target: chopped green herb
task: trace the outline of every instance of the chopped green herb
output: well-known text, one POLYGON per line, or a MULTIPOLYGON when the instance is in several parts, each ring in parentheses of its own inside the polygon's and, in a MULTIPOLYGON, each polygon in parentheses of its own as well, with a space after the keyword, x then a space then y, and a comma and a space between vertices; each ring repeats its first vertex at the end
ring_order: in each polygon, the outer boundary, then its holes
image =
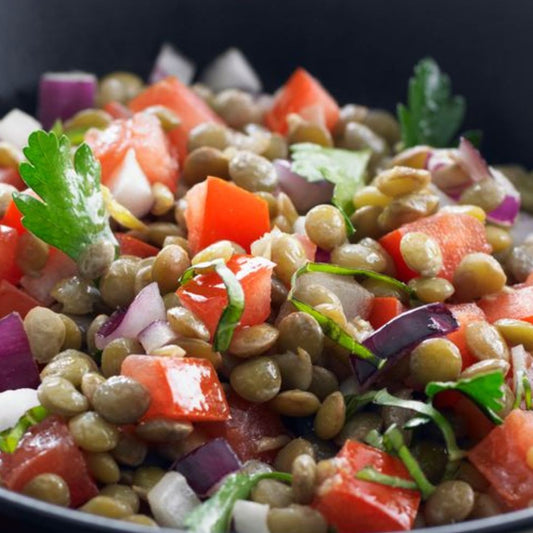
POLYGON ((465 395, 473 401, 487 416, 490 420, 496 424, 502 424, 504 420, 496 413, 503 408, 503 390, 504 378, 501 372, 497 371, 491 373, 478 375, 471 378, 461 379, 449 382, 432 382, 428 383, 425 389, 426 395, 430 398, 443 391, 450 390, 455 390, 465 395))
POLYGON ((180 280, 181 285, 192 279, 196 273, 210 269, 214 269, 221 278, 226 288, 228 299, 228 304, 224 309, 217 325, 214 337, 214 349, 217 351, 225 351, 229 348, 235 328, 238 326, 241 317, 244 311, 244 292, 234 273, 230 270, 222 259, 217 259, 212 261, 194 265, 186 270, 183 274, 180 280))
POLYGON ((291 170, 311 182, 326 180, 335 185, 331 202, 343 213, 349 234, 353 233, 354 229, 349 219, 355 210, 352 199, 355 192, 364 185, 366 168, 370 158, 370 150, 355 151, 333 148, 328 148, 312 143, 299 143, 291 146, 292 163, 291 170))
POLYGON ((370 466, 366 466, 354 476, 358 479, 377 483, 397 488, 401 488, 413 490, 419 490, 418 486, 416 482, 401 478, 396 476, 392 476, 379 472, 374 468, 370 466))
POLYGON ((407 106, 399 103, 397 112, 401 128, 402 140, 405 148, 425 144, 436 147, 447 147, 462 124, 466 108, 465 99, 461 96, 452 96, 450 79, 447 75, 441 72, 436 62, 431 57, 422 60, 415 66, 414 75, 409 82, 407 106))
POLYGON ((43 406, 36 406, 27 411, 19 420, 15 426, 5 430, 0 433, 0 450, 9 453, 13 453, 16 449, 19 442, 29 427, 37 424, 43 420, 48 415, 48 411, 43 406))
POLYGON ((378 391, 371 391, 359 396, 355 395, 351 395, 345 396, 346 410, 347 415, 353 416, 356 412, 369 403, 373 403, 377 405, 397 407, 414 411, 426 418, 430 419, 440 430, 444 438, 448 454, 449 460, 454 461, 465 457, 465 452, 458 447, 455 437, 455 434, 450 424, 443 415, 430 404, 414 400, 408 400, 396 397, 388 393, 386 389, 382 389, 378 391))
POLYGON ((59 139, 54 132, 35 131, 31 134, 24 152, 28 162, 21 162, 20 173, 23 180, 40 198, 18 192, 13 195, 16 206, 23 215, 22 224, 37 237, 61 250, 76 261, 80 260, 89 246, 99 243, 110 243, 116 248, 118 244, 111 230, 100 187, 100 166, 87 145, 83 144, 76 151, 72 162, 69 139, 63 134, 59 139))
POLYGON ((401 431, 394 424, 386 430, 383 436, 383 440, 385 447, 390 453, 395 452, 402 461, 413 479, 417 487, 420 491, 424 500, 428 499, 435 490, 435 486, 429 482, 419 464, 405 444, 401 431))
POLYGON ((246 499, 255 485, 262 479, 273 479, 287 483, 291 483, 293 477, 289 474, 280 472, 271 472, 249 475, 237 472, 227 476, 225 481, 215 494, 195 509, 186 517, 185 525, 191 533, 226 533, 229 529, 233 507, 237 500, 242 499, 246 499))
POLYGON ((364 442, 369 445, 380 450, 384 451, 384 447, 383 438, 377 429, 372 429, 364 438, 364 442))

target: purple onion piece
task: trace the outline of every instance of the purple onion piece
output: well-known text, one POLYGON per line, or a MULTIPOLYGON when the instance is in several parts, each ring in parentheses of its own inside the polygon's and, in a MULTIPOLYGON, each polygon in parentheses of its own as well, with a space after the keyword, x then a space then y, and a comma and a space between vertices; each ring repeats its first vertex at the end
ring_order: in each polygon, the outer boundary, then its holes
MULTIPOLYGON (((410 352, 421 342, 429 338, 447 335, 458 328, 458 323, 449 309, 442 303, 432 303, 405 312, 386 323, 361 343, 380 358, 387 360, 387 364, 382 368, 389 368, 410 352)), ((361 391, 366 390, 380 375, 383 370, 379 371, 371 364, 352 355, 351 362, 361 391)))
POLYGON ((0 319, 0 392, 8 390, 14 390, 22 388, 29 388, 36 389, 40 382, 38 369, 32 355, 28 339, 24 329, 22 319, 18 313, 14 312, 0 319))
POLYGON ((99 329, 96 334, 97 338, 102 338, 106 337, 115 331, 119 326, 123 320, 126 314, 127 309, 121 308, 114 311, 99 329))
POLYGON ((180 473, 186 478, 189 485, 198 495, 206 495, 211 488, 225 476, 240 469, 242 465, 239 459, 232 448, 224 438, 216 438, 197 448, 174 463, 171 468, 180 473))
POLYGON ((315 258, 315 262, 328 263, 330 263, 331 259, 331 254, 330 252, 319 247, 318 247, 316 251, 315 258))
POLYGON ((468 139, 461 137, 458 151, 459 161, 464 170, 469 174, 471 179, 476 182, 491 176, 491 172, 488 165, 479 152, 468 139))
POLYGON ((94 107, 97 85, 97 78, 92 74, 81 72, 59 72, 57 73, 46 73, 41 76, 39 90, 39 119, 45 129, 49 129, 57 119, 66 120, 82 110, 94 107))
POLYGON ((516 219, 520 210, 520 198, 515 196, 507 195, 499 206, 491 212, 487 214, 488 221, 502 225, 511 226, 516 219))

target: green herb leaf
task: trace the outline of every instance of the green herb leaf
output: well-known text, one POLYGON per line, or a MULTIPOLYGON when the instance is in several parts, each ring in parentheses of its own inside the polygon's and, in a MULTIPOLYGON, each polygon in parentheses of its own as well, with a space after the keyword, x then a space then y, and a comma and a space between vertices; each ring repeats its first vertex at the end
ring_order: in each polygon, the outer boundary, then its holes
POLYGON ((352 199, 355 192, 364 185, 365 173, 370 157, 370 150, 355 151, 333 148, 328 148, 312 143, 299 143, 291 146, 292 165, 291 170, 311 182, 325 180, 335 185, 332 198, 332 202, 348 219, 355 210, 352 199))
POLYGON ((435 490, 435 486, 429 482, 419 464, 405 444, 401 431, 394 424, 386 430, 383 436, 383 440, 385 447, 390 453, 395 452, 402 461, 421 493, 424 500, 428 499, 435 490))
POLYGON ((19 420, 15 426, 5 430, 0 433, 0 450, 9 453, 13 453, 16 449, 19 442, 29 427, 37 424, 43 420, 48 415, 48 411, 43 406, 36 406, 27 411, 19 420))
POLYGON ((352 416, 365 405, 372 403, 377 405, 397 407, 414 411, 423 416, 430 419, 440 430, 444 438, 448 454, 449 460, 454 461, 465 457, 466 453, 458 447, 455 437, 455 434, 450 424, 443 415, 430 404, 414 400, 408 400, 396 397, 388 393, 386 389, 382 389, 378 391, 371 391, 359 396, 355 395, 345 395, 346 413, 352 416))
POLYGON ((237 500, 242 499, 246 499, 255 485, 262 479, 273 479, 291 484, 292 475, 280 472, 272 472, 249 475, 237 472, 227 476, 225 481, 215 494, 199 506, 194 509, 185 519, 185 525, 191 533, 226 533, 229 529, 233 507, 237 500))
POLYGON ((368 433, 364 438, 364 442, 369 445, 380 450, 385 451, 384 447, 383 438, 377 429, 371 429, 368 433))
POLYGON ((196 273, 210 269, 214 269, 221 278, 226 288, 228 299, 228 304, 224 309, 218 322, 214 337, 214 349, 217 351, 228 351, 234 331, 238 325, 241 317, 244 311, 244 292, 241 285, 234 273, 230 270, 222 259, 215 260, 194 265, 186 270, 183 274, 180 280, 181 286, 192 279, 196 273))
POLYGON ((497 414, 503 407, 503 390, 504 378, 501 372, 497 371, 491 373, 475 376, 471 378, 448 382, 432 382, 428 383, 425 389, 426 395, 430 398, 443 391, 450 390, 455 390, 465 395, 473 401, 487 416, 490 420, 496 424, 502 424, 504 420, 497 414))
POLYGON ((366 466, 354 476, 358 479, 365 481, 373 482, 393 487, 414 490, 420 490, 416 482, 408 480, 402 478, 381 473, 371 466, 366 466))
POLYGON ((466 105, 463 96, 452 96, 450 79, 447 75, 441 72, 436 62, 430 57, 422 60, 415 66, 414 75, 409 82, 407 106, 399 103, 397 112, 402 134, 402 140, 405 148, 423 144, 428 144, 435 147, 448 147, 463 121, 466 105))
POLYGON ((118 245, 110 227, 100 188, 100 166, 87 145, 80 146, 75 153, 73 163, 70 151, 70 142, 66 136, 57 137, 55 133, 36 131, 31 134, 24 152, 28 161, 20 164, 20 174, 25 183, 38 195, 39 199, 24 193, 14 193, 14 200, 23 217, 22 224, 37 237, 61 250, 77 262, 89 245, 104 241, 110 242, 116 247, 118 245))

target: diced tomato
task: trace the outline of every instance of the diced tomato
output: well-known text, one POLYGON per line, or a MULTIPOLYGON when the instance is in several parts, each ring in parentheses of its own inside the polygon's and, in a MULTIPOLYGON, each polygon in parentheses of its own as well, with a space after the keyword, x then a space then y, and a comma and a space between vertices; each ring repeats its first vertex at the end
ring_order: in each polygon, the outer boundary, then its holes
POLYGON ((236 242, 249 251, 251 243, 270 231, 270 226, 268 208, 266 201, 235 185, 215 177, 208 177, 205 181, 194 186, 186 194, 187 207, 185 213, 185 217, 188 230, 188 238, 191 249, 194 253, 217 241, 226 239, 236 242))
POLYGON ((274 412, 265 404, 251 403, 241 398, 237 394, 233 393, 228 396, 230 411, 230 419, 224 422, 208 422, 200 425, 201 430, 211 438, 224 437, 243 462, 251 459, 255 459, 271 463, 277 454, 278 449, 273 449, 261 451, 265 439, 271 439, 287 433, 278 414, 274 412))
POLYGON ((487 240, 484 225, 474 217, 464 214, 438 213, 437 214, 406 224, 382 237, 379 242, 393 258, 396 266, 397 278, 406 282, 419 275, 408 267, 403 258, 400 249, 400 243, 403 236, 411 232, 421 232, 431 237, 438 243, 443 257, 443 267, 438 276, 452 281, 455 270, 463 258, 470 253, 478 252, 491 253, 491 248, 487 240))
POLYGON ((160 250, 157 248, 128 234, 116 232, 115 235, 119 243, 121 255, 131 255, 142 258, 155 256, 160 250))
POLYGON ((462 368, 463 370, 478 361, 467 347, 465 335, 465 327, 471 322, 481 320, 486 320, 485 314, 483 312, 475 303, 466 303, 464 304, 449 305, 448 307, 459 324, 459 328, 455 331, 447 335, 447 338, 455 344, 460 349, 462 360, 462 368))
POLYGON ((372 307, 368 319, 373 328, 377 329, 406 310, 402 303, 396 297, 375 297, 372 302, 372 307))
POLYGON ((0 168, 0 183, 8 184, 13 186, 19 190, 23 190, 26 186, 19 174, 18 169, 9 167, 5 168, 0 168))
POLYGON ((197 125, 208 122, 222 123, 221 118, 197 95, 189 88, 174 77, 169 77, 149 87, 129 103, 130 109, 137 112, 152 106, 162 105, 170 109, 177 115, 181 122, 179 126, 170 131, 168 135, 172 143, 177 150, 182 163, 187 153, 187 144, 189 132, 197 125))
POLYGON ((381 473, 409 480, 411 479, 402 462, 380 450, 354 440, 347 440, 335 460, 338 467, 335 474, 325 480, 318 488, 312 506, 319 510, 338 533, 365 533, 404 530, 408 530, 412 528, 420 501, 420 494, 416 491, 393 487, 377 483, 359 480, 354 476, 365 467, 371 466, 381 473))
POLYGON ((21 221, 22 215, 18 209, 14 201, 12 199, 9 203, 3 218, 0 221, 1 224, 16 229, 19 234, 27 232, 27 229, 23 226, 21 221))
POLYGON ((531 273, 530 273, 526 279, 525 284, 526 285, 528 286, 533 285, 533 272, 531 273))
POLYGON ((271 130, 285 135, 288 129, 287 116, 292 113, 300 114, 307 118, 312 114, 321 116, 327 128, 332 130, 339 118, 339 108, 337 103, 334 99, 314 77, 302 68, 298 68, 291 76, 275 97, 272 109, 265 115, 265 123, 271 130))
MULTIPOLYGON (((270 313, 271 276, 273 267, 273 263, 263 258, 243 255, 234 255, 227 263, 228 268, 235 274, 243 289, 245 301, 244 311, 239 326, 250 326, 264 322, 270 313)), ((180 287, 177 291, 178 296, 183 306, 192 311, 206 326, 213 336, 222 313, 228 302, 226 289, 219 275, 215 272, 198 275, 180 287)))
POLYGON ((151 404, 143 418, 144 420, 162 417, 178 420, 203 421, 220 421, 229 419, 229 408, 221 385, 215 370, 210 362, 206 360, 186 357, 178 358, 144 355, 130 355, 123 362, 121 368, 121 374, 134 378, 147 388, 151 396, 151 404))
POLYGON ((71 507, 77 507, 98 494, 98 489, 89 474, 84 456, 74 442, 65 422, 55 416, 50 416, 38 424, 30 428, 23 437, 14 453, 10 454, 1 454, 0 467, 0 478, 8 489, 20 492, 28 482, 36 476, 45 473, 52 473, 61 476, 69 486, 71 502, 71 507))
POLYGON ((528 452, 533 446, 533 412, 514 409, 505 419, 503 425, 495 427, 469 454, 469 459, 477 468, 491 483, 494 489, 507 505, 514 509, 527 508, 533 500, 533 470, 527 461, 528 452))
POLYGON ((0 225, 0 280, 6 280, 14 284, 18 284, 22 273, 16 263, 17 246, 19 238, 18 232, 13 228, 8 226, 0 225))
POLYGON ((29 295, 24 291, 16 287, 4 279, 5 280, 0 280, 0 319, 12 312, 18 312, 23 319, 32 308, 40 305, 40 303, 29 295))
POLYGON ((87 132, 85 139, 100 162, 102 169, 102 183, 112 188, 112 177, 115 170, 122 162, 128 151, 133 148, 138 162, 150 183, 162 183, 174 192, 176 188, 178 176, 178 164, 176 158, 173 156, 169 142, 157 118, 149 113, 137 113, 130 119, 115 120, 104 130, 92 129, 87 132))
POLYGON ((512 287, 507 287, 499 293, 483 297, 478 302, 479 307, 483 310, 489 322, 492 323, 502 318, 507 318, 523 320, 533 323, 533 285, 520 286, 516 285, 512 287))
POLYGON ((131 118, 133 114, 128 107, 117 101, 112 101, 104 105, 103 110, 107 112, 114 119, 126 119, 131 118))

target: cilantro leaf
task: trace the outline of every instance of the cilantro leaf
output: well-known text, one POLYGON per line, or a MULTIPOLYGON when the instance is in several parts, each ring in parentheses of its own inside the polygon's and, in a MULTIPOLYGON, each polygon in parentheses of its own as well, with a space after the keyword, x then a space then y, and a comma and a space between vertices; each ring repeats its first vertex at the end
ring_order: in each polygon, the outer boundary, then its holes
POLYGON ((436 62, 430 58, 424 58, 415 66, 414 75, 409 81, 407 106, 399 103, 397 110, 398 118, 400 123, 403 143, 405 148, 422 144, 428 144, 435 147, 447 147, 462 123, 465 114, 466 104, 463 96, 452 96, 450 79, 447 75, 441 72, 436 62))
POLYGON ((78 262, 89 246, 101 242, 107 242, 116 247, 117 243, 111 230, 100 187, 100 166, 87 145, 83 144, 76 151, 72 161, 69 139, 63 134, 60 138, 53 132, 36 131, 31 134, 24 152, 28 161, 20 164, 20 174, 25 183, 37 194, 39 198, 23 193, 13 193, 15 204, 23 216, 22 224, 37 237, 63 251, 73 259, 78 262))
POLYGON ((337 207, 348 217, 355 211, 352 199, 355 192, 364 185, 365 173, 370 157, 370 150, 355 151, 333 148, 328 148, 312 143, 299 143, 291 146, 292 163, 291 170, 311 182, 325 180, 335 185, 331 202, 337 207))
POLYGON ((503 390, 504 378, 502 373, 499 371, 449 382, 431 382, 426 385, 425 392, 428 397, 432 398, 440 392, 448 390, 455 390, 462 393, 468 397, 487 415, 490 420, 496 424, 502 424, 504 420, 496 413, 503 408, 503 404, 502 400, 504 395, 503 390))
POLYGON ((28 410, 18 421, 16 425, 1 432, 0 435, 0 450, 4 452, 11 453, 15 451, 20 440, 28 428, 42 421, 48 415, 48 411, 43 407, 39 405, 28 410))

